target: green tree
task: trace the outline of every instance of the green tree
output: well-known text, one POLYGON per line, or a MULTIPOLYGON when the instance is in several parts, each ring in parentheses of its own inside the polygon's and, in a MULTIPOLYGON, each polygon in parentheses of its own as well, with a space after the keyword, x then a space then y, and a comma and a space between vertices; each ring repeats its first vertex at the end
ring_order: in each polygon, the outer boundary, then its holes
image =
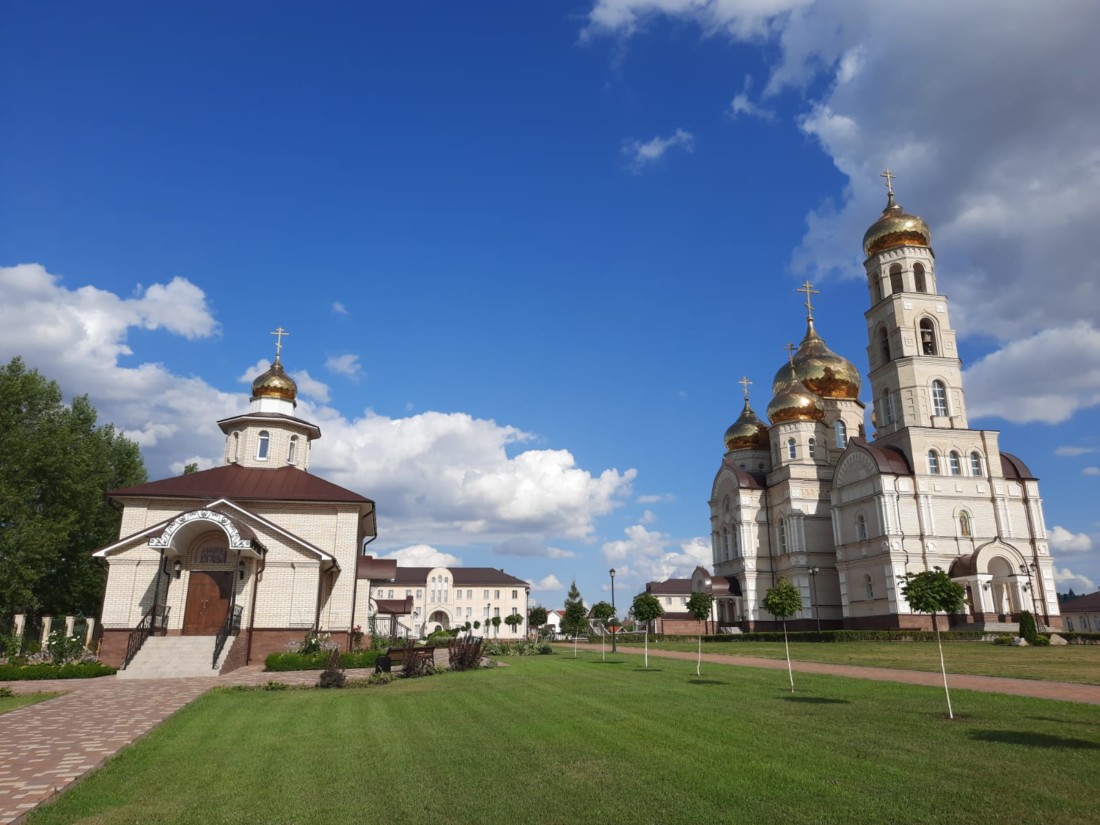
MULTIPOLYGON (((705 623, 709 621, 714 600, 713 595, 703 592, 693 592, 686 605, 688 612, 698 621, 705 623)), ((697 665, 696 675, 701 676, 701 648, 703 631, 701 630, 699 635, 697 665)))
POLYGON ((195 473, 199 471, 199 464, 196 462, 192 462, 185 465, 183 469, 183 475, 195 473))
POLYGON ((548 622, 548 612, 544 607, 536 606, 529 610, 528 617, 528 626, 537 632, 548 622))
POLYGON ((762 602, 764 609, 782 621, 786 654, 791 691, 794 692, 793 671, 791 663, 787 633, 786 620, 802 609, 802 602, 800 593, 789 580, 784 577, 780 577, 773 587, 768 590, 762 602))
POLYGON ((947 679, 941 639, 937 621, 937 613, 953 613, 961 609, 965 600, 965 588, 957 582, 952 581, 948 573, 938 566, 930 570, 907 574, 899 578, 902 584, 902 593, 913 610, 931 615, 937 642, 949 717, 953 720, 953 713, 947 679))
POLYGON ((585 631, 588 627, 587 612, 574 579, 564 602, 564 614, 561 621, 561 629, 564 634, 576 636, 585 631))
POLYGON ((606 642, 606 629, 609 621, 614 617, 615 611, 614 607, 609 603, 605 601, 601 601, 593 605, 589 612, 589 616, 594 622, 595 626, 599 627, 601 640, 601 655, 605 660, 606 656, 605 644, 606 642))
POLYGON ((651 594, 643 593, 634 598, 631 611, 636 621, 641 622, 645 630, 645 668, 648 669, 648 634, 651 623, 664 615, 664 610, 657 598, 651 594))
POLYGON ((499 636, 499 627, 501 623, 501 616, 492 616, 491 623, 494 629, 494 635, 499 636))
POLYGON ((524 620, 523 616, 518 613, 513 613, 504 618, 504 623, 514 630, 525 621, 524 620))
POLYGON ((93 550, 118 538, 120 515, 103 497, 106 490, 145 482, 147 477, 138 447, 109 425, 96 426, 96 412, 85 395, 76 398, 66 407, 59 387, 17 358, 0 368, 0 484, 0 613, 30 612, 50 615, 95 614, 102 600, 106 569, 104 564, 91 556, 93 550))

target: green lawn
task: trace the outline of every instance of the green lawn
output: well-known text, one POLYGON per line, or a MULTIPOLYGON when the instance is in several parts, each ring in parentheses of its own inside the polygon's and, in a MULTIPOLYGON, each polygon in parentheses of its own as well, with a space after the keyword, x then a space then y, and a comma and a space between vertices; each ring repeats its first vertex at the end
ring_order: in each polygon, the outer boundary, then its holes
POLYGON ((34 693, 30 694, 18 694, 11 696, 0 696, 0 714, 8 712, 24 706, 30 705, 56 697, 59 693, 34 693))
POLYGON ((731 823, 1047 823, 1095 821, 1095 780, 1100 773, 1100 714, 1091 706, 955 691, 957 720, 946 720, 942 690, 811 675, 796 676, 797 694, 786 691, 786 673, 705 664, 702 678, 694 677, 694 662, 658 660, 645 672, 638 656, 583 653, 576 659, 561 652, 552 656, 507 659, 508 667, 339 691, 217 692, 205 695, 56 802, 30 818, 30 823, 392 823, 731 823))
MULTIPOLYGON (((945 660, 949 673, 1060 681, 1100 685, 1100 645, 1076 645, 1042 648, 1037 647, 1019 648, 981 642, 944 642, 945 660)), ((936 642, 867 642, 790 643, 792 659, 824 663, 933 671, 940 670, 936 642)), ((784 659, 783 642, 703 642, 704 653, 784 659)), ((683 641, 650 642, 650 650, 660 649, 696 652, 698 643, 694 637, 686 637, 683 641)), ((642 643, 632 642, 625 647, 641 649, 642 643)))

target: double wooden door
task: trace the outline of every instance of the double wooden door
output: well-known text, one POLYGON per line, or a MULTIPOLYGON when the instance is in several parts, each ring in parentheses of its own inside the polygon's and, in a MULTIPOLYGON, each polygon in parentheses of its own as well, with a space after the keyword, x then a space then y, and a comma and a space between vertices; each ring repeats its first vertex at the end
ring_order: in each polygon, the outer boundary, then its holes
POLYGON ((223 625, 229 610, 233 580, 233 571, 194 571, 190 572, 182 634, 187 635, 216 635, 223 625))

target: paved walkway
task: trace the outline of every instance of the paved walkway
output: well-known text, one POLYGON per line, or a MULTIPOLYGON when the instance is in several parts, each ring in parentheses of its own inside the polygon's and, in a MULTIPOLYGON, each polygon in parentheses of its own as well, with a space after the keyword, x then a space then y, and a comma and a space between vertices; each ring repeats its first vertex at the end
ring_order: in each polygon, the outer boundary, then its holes
MULTIPOLYGON (((163 680, 118 680, 113 678, 0 683, 17 693, 64 692, 61 697, 0 715, 0 825, 18 822, 28 811, 62 791, 215 685, 260 684, 273 680, 295 685, 315 684, 318 671, 264 673, 260 666, 251 666, 222 677, 163 680)), ((951 688, 1096 704, 1100 704, 1100 686, 992 677, 948 675, 951 688)), ((939 687, 943 684, 939 673, 813 663, 793 662, 796 671, 939 687)), ((787 668, 784 660, 704 653, 705 662, 781 670, 787 668)), ((696 653, 650 650, 650 657, 695 660, 696 653)), ((350 678, 366 677, 370 671, 347 671, 350 678)), ((586 644, 578 648, 599 653, 600 645, 586 644)), ((640 655, 641 651, 631 648, 627 652, 640 655)), ((573 645, 560 645, 563 653, 573 645)))
MULTIPOLYGON (((1100 686, 1072 683, 954 674, 948 671, 949 688, 1093 704, 1100 704, 1100 686)), ((798 672, 895 682, 943 688, 942 675, 938 672, 932 672, 794 661, 791 669, 798 672)), ((783 670, 787 668, 786 660, 734 655, 704 653, 702 659, 706 662, 766 669, 783 670)), ((681 659, 695 661, 697 653, 649 649, 649 657, 681 659)), ((579 644, 578 649, 600 652, 602 646, 595 644, 579 644)), ((619 653, 643 654, 642 648, 622 647, 619 653)), ((566 644, 558 644, 559 648, 566 648, 566 644)))

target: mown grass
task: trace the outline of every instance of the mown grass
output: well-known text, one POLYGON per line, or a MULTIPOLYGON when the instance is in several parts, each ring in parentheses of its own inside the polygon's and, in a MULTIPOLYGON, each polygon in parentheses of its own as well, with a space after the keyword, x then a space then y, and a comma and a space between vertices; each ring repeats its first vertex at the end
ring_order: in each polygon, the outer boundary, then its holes
POLYGON ((775 823, 1076 823, 1095 820, 1095 777, 1100 774, 1100 719, 1093 706, 954 691, 956 721, 947 721, 940 689, 808 675, 798 676, 796 694, 787 691, 786 673, 707 664, 697 679, 692 661, 658 660, 642 671, 640 656, 583 653, 576 659, 566 655, 508 659, 509 667, 396 682, 390 686, 340 691, 222 692, 205 695, 52 805, 31 816, 30 823, 440 823, 775 823))
POLYGON ((53 698, 59 695, 58 693, 33 693, 29 694, 17 694, 10 696, 0 696, 0 714, 6 713, 13 710, 53 698))
MULTIPOLYGON (((1016 647, 997 645, 985 642, 953 641, 944 645, 945 660, 949 673, 1045 680, 1100 685, 1100 646, 1073 645, 1050 647, 1016 647)), ((936 642, 791 642, 791 659, 812 662, 929 671, 940 670, 936 642)), ((703 653, 785 659, 783 642, 731 641, 732 642, 703 642, 703 653)), ((664 640, 650 643, 651 651, 657 649, 696 652, 697 638, 686 637, 681 641, 664 640)), ((620 648, 641 649, 642 642, 621 643, 620 648)))

